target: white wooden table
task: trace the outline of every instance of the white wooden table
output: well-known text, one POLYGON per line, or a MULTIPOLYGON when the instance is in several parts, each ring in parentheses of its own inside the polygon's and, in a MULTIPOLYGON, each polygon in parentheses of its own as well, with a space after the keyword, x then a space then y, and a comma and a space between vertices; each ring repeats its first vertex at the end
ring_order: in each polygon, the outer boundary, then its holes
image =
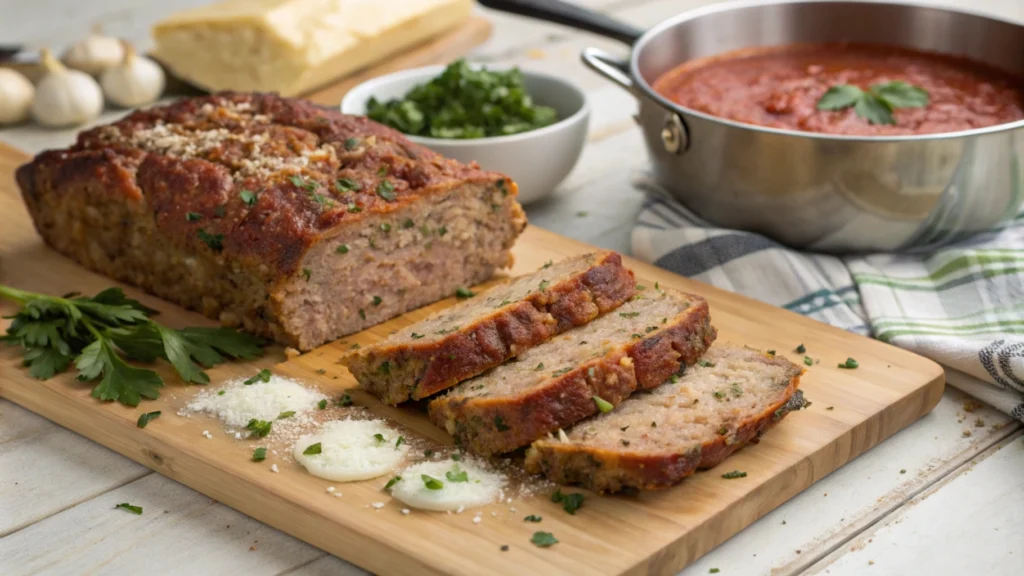
MULTIPOLYGON (((716 567, 720 574, 1024 574, 1024 435, 1021 424, 984 405, 973 408, 966 396, 949 389, 935 411, 799 495, 684 570, 685 575, 707 574, 716 567)), ((6 401, 0 399, 0 574, 220 574, 273 575, 357 574, 363 571, 233 510, 6 401), (145 507, 143 516, 113 513, 114 504, 127 501, 145 507)), ((553 198, 527 208, 532 223, 593 244, 628 252, 631 226, 643 199, 628 185, 629 173, 645 165, 640 133, 630 118, 636 106, 629 96, 586 70, 577 60, 581 48, 591 44, 622 53, 623 47, 595 36, 492 12, 494 37, 472 55, 477 60, 514 63, 555 72, 584 86, 594 109, 590 140, 578 167, 553 198)), ((145 48, 148 25, 166 13, 209 0, 91 0, 0 0, 0 42, 59 47, 100 21, 111 34, 127 37, 145 48)), ((589 0, 582 2, 643 27, 713 0, 589 0)), ((30 152, 71 143, 74 132, 21 128, 0 130, 0 140, 30 152)), ((931 0, 935 3, 958 5, 1024 21, 1024 0, 931 0)))

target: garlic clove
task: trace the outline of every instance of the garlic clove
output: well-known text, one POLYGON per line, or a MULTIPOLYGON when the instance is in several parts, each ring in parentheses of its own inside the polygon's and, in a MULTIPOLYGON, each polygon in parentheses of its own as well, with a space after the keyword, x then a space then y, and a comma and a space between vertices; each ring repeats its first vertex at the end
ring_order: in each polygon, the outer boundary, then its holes
POLYGON ((100 84, 108 100, 121 107, 135 107, 152 103, 160 97, 164 90, 166 81, 163 69, 154 61, 144 56, 137 55, 133 47, 126 45, 126 51, 124 61, 117 65, 104 71, 100 77, 100 84))
POLYGON ((31 115, 43 126, 56 127, 79 125, 94 119, 100 114, 103 108, 103 96, 99 85, 89 74, 76 70, 69 70, 53 57, 49 50, 43 49, 40 54, 46 73, 37 85, 31 107, 31 115))
POLYGON ((90 35, 69 47, 62 57, 64 64, 70 68, 83 71, 88 74, 95 76, 108 68, 118 65, 124 58, 125 49, 121 41, 115 37, 104 35, 99 26, 95 26, 90 35))
POLYGON ((18 123, 27 119, 34 94, 34 88, 30 81, 23 75, 15 70, 7 68, 0 68, 0 125, 18 123))

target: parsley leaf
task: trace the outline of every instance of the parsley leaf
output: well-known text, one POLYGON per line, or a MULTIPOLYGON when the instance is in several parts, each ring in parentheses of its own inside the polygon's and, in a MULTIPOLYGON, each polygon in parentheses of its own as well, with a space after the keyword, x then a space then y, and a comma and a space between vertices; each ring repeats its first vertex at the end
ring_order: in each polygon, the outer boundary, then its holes
POLYGON ((269 369, 262 369, 255 375, 247 379, 242 383, 245 385, 251 385, 257 382, 262 382, 266 383, 271 380, 272 374, 269 369))
POLYGON ((271 432, 272 426, 272 422, 264 421, 255 419, 251 419, 246 425, 246 429, 251 431, 258 437, 266 437, 271 432))
POLYGON ((559 488, 551 497, 552 502, 561 502, 565 511, 574 516, 576 512, 582 505, 584 500, 584 494, 580 493, 563 494, 559 488))
POLYGON ((390 489, 393 485, 400 481, 401 481, 402 477, 397 475, 393 477, 385 484, 384 489, 386 490, 390 489))
POLYGON ((850 357, 843 363, 838 364, 838 367, 842 369, 855 369, 859 367, 859 363, 854 359, 850 357))
POLYGON ((529 515, 525 517, 524 516, 524 521, 529 522, 537 523, 542 521, 542 517, 537 515, 529 515))
POLYGON ((456 463, 452 468, 452 469, 446 472, 446 477, 450 482, 457 483, 461 483, 468 482, 468 475, 466 471, 460 469, 456 463))
POLYGON ((459 286, 461 287, 457 287, 455 294, 457 298, 461 299, 472 298, 475 294, 474 292, 467 288, 459 286))
POLYGON ((614 405, 600 397, 596 395, 592 396, 592 397, 597 407, 601 413, 608 413, 614 409, 614 405))
POLYGON ((536 531, 531 538, 531 543, 538 547, 542 548, 551 546, 560 542, 550 532, 536 531))
POLYGON ((128 503, 120 503, 115 506, 115 509, 122 509, 127 511, 136 515, 142 515, 143 511, 142 507, 132 505, 128 503))
POLYGON ((244 204, 245 204, 249 207, 253 207, 256 203, 258 198, 257 194, 251 191, 247 190, 242 190, 240 193, 240 197, 244 204))
POLYGON ((722 474, 721 477, 725 479, 732 479, 743 478, 747 476, 746 472, 734 470, 730 472, 722 474))
POLYGON ((318 442, 306 447, 303 452, 304 455, 317 455, 322 453, 322 443, 318 442))
POLYGON ((430 490, 439 490, 443 488, 443 482, 437 479, 425 474, 421 474, 421 479, 424 483, 425 487, 430 490))
POLYGON ((137 421, 137 428, 145 428, 151 420, 158 418, 161 414, 161 411, 153 411, 155 412, 150 412, 140 415, 137 421))
POLYGON ((253 454, 251 460, 255 462, 260 462, 266 460, 267 451, 267 447, 259 447, 254 449, 253 454))

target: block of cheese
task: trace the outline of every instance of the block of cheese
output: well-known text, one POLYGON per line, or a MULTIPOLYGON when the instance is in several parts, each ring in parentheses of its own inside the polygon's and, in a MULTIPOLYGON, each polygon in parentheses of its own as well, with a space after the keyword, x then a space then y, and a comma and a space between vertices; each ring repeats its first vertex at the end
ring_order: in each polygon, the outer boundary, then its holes
POLYGON ((277 92, 285 96, 302 94, 444 32, 466 21, 472 12, 473 0, 226 0, 175 14, 155 25, 153 31, 156 46, 152 54, 183 80, 209 91, 227 90, 277 92))

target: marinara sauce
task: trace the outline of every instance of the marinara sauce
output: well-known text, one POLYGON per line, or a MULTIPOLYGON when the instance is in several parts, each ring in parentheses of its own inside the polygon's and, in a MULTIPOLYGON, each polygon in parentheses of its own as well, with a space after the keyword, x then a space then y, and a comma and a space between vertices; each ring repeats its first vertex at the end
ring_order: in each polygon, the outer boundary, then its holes
POLYGON ((688 62, 662 75, 654 84, 655 91, 682 106, 734 121, 776 128, 823 133, 876 136, 927 134, 960 131, 1016 121, 1024 118, 1024 85, 1021 78, 963 58, 896 47, 861 44, 806 44, 767 48, 747 49, 688 62), (894 124, 873 124, 850 108, 834 111, 817 109, 817 103, 831 86, 854 85, 866 91, 873 85, 902 80, 928 92, 929 104, 918 108, 895 108, 892 113, 894 124))

